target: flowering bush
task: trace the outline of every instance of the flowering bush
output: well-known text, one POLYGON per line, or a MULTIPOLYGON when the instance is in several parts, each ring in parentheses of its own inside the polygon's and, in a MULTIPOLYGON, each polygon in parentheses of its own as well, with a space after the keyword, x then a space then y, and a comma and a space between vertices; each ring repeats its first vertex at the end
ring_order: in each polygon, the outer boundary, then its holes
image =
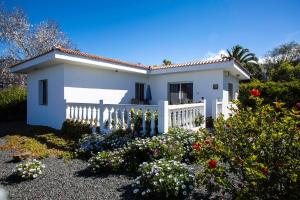
POLYGON ((118 130, 113 132, 113 133, 106 137, 98 134, 87 134, 82 137, 78 142, 76 152, 80 155, 89 157, 90 156, 102 151, 113 150, 123 147, 126 143, 132 140, 132 136, 130 135, 128 131, 122 130, 118 130))
POLYGON ((158 160, 151 163, 145 163, 141 164, 138 172, 142 175, 138 176, 132 185, 133 189, 133 193, 140 197, 147 198, 151 197, 151 199, 180 199, 187 198, 191 191, 193 190, 195 181, 194 175, 190 174, 185 164, 172 160, 158 160))
POLYGON ((199 168, 196 175, 197 184, 199 189, 198 191, 200 194, 200 198, 205 199, 235 199, 240 191, 246 186, 242 178, 242 171, 238 167, 234 168, 228 163, 215 159, 211 159, 206 162, 202 163, 199 168))
POLYGON ((104 137, 98 134, 85 134, 87 135, 83 135, 83 136, 78 142, 76 152, 77 153, 80 155, 90 156, 100 151, 104 150, 103 143, 104 137))
POLYGON ((35 159, 31 160, 33 161, 28 161, 24 163, 17 165, 14 171, 17 175, 24 179, 32 179, 36 178, 43 173, 42 172, 42 171, 45 167, 46 166, 39 161, 35 159))
POLYGON ((290 109, 286 109, 283 102, 275 102, 274 105, 262 105, 263 99, 254 94, 250 97, 255 103, 255 107, 248 107, 235 110, 236 114, 230 117, 226 120, 219 118, 216 123, 215 128, 215 145, 217 146, 215 154, 224 160, 228 161, 231 166, 239 167, 242 171, 242 178, 249 186, 244 188, 239 195, 245 198, 257 198, 288 199, 299 198, 300 195, 298 191, 300 186, 300 158, 299 154, 300 150, 300 111, 294 108, 290 109))
POLYGON ((89 159, 89 165, 93 172, 95 172, 112 171, 116 172, 122 169, 124 161, 122 156, 122 152, 118 151, 103 151, 105 152, 100 152, 96 155, 89 159))

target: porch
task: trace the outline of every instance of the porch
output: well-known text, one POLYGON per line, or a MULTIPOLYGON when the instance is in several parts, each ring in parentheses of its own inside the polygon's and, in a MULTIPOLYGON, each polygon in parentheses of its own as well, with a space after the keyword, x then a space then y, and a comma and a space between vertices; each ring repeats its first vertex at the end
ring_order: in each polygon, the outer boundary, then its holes
MULTIPOLYGON (((161 133, 167 132, 168 128, 179 127, 192 130, 198 130, 200 127, 205 128, 206 111, 206 101, 205 99, 198 103, 194 103, 173 105, 169 105, 167 101, 159 101, 157 105, 124 104, 104 104, 102 99, 98 104, 84 103, 78 103, 66 102, 66 119, 70 119, 74 120, 83 121, 88 124, 93 128, 93 133, 97 130, 101 130, 101 133, 108 133, 118 129, 128 129, 132 130, 135 129, 134 125, 139 119, 140 128, 143 133, 149 132, 153 136, 156 132, 161 133)), ((216 100, 214 105, 215 109, 213 109, 214 113, 213 119, 219 115, 224 113, 224 102, 216 100)))

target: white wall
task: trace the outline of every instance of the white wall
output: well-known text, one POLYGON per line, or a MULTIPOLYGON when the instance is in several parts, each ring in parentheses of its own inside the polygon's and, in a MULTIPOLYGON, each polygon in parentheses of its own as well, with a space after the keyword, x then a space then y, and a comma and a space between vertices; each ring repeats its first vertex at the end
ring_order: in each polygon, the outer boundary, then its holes
POLYGON ((64 71, 62 66, 59 65, 51 67, 34 71, 28 74, 27 78, 28 84, 27 110, 27 123, 31 125, 41 125, 48 126, 59 129, 61 125, 65 118, 65 113, 63 93, 63 81, 64 71), (39 105, 39 80, 43 80, 48 79, 48 105, 39 105))
MULTIPOLYGON (((135 74, 137 73, 118 72, 110 70, 91 68, 84 66, 77 66, 64 64, 64 97, 68 102, 87 103, 99 103, 99 99, 103 99, 105 104, 126 104, 131 103, 131 99, 135 97, 135 83, 137 82, 146 83, 147 79, 147 75, 135 74)), ((146 92, 146 86, 145 89, 146 92)))
POLYGON ((153 98, 151 103, 157 104, 159 100, 168 100, 168 83, 173 82, 193 82, 193 99, 195 102, 199 102, 203 96, 207 101, 207 111, 206 116, 211 116, 212 100, 218 98, 222 98, 223 92, 222 90, 223 86, 223 70, 215 70, 213 71, 190 72, 188 73, 177 73, 161 75, 153 75, 149 78, 149 82, 151 87, 152 97, 153 98), (218 90, 213 90, 213 84, 218 84, 219 86, 218 90))
POLYGON ((229 96, 228 89, 228 83, 232 83, 233 85, 234 99, 237 99, 239 88, 239 80, 235 77, 230 74, 229 74, 226 72, 224 72, 223 87, 223 95, 224 101, 228 101, 229 96))

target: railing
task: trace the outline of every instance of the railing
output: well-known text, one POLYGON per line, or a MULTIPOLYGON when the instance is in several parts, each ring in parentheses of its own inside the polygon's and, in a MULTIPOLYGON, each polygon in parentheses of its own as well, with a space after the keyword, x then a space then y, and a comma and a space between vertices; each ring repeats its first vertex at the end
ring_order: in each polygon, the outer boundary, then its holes
POLYGON ((206 103, 204 99, 203 103, 184 104, 178 105, 168 105, 168 101, 159 101, 158 105, 146 105, 124 104, 103 104, 103 100, 99 100, 99 104, 81 103, 74 103, 70 102, 66 103, 66 119, 73 119, 90 125, 94 132, 100 128, 101 133, 108 133, 118 129, 131 129, 140 127, 134 127, 133 116, 131 114, 138 115, 141 120, 141 131, 144 133, 149 132, 152 136, 156 130, 160 133, 167 132, 169 127, 181 127, 189 129, 200 127, 200 126, 205 127, 205 123, 197 124, 196 120, 201 114, 205 122, 206 103))
POLYGON ((228 118, 231 113, 232 115, 231 107, 236 108, 236 105, 234 103, 226 101, 224 101, 221 99, 216 99, 216 100, 212 102, 212 115, 214 119, 216 119, 222 115, 223 115, 226 120, 228 118))
POLYGON ((178 105, 169 105, 168 107, 169 111, 168 115, 169 119, 169 127, 180 127, 190 129, 202 127, 204 128, 205 127, 206 109, 206 102, 205 99, 203 103, 182 104, 178 105), (202 124, 198 124, 197 119, 201 119, 202 117, 202 124))
POLYGON ((147 123, 150 123, 150 134, 154 135, 154 130, 159 127, 155 127, 155 119, 159 112, 159 105, 146 105, 124 104, 104 104, 101 99, 98 104, 82 103, 78 103, 66 102, 66 119, 71 119, 85 123, 90 125, 90 127, 94 129, 95 132, 98 126, 103 134, 114 130, 121 129, 133 129, 133 118, 132 114, 134 113, 140 116, 142 121, 141 126, 143 132, 146 133, 146 127, 147 123))

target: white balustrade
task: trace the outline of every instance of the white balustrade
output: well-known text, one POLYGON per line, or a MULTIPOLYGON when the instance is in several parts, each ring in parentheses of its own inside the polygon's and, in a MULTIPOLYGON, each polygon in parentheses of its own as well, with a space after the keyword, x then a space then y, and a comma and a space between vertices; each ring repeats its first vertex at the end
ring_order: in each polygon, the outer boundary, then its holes
MULTIPOLYGON (((170 105, 168 106, 169 112, 169 127, 180 127, 188 129, 192 129, 200 127, 200 126, 196 126, 195 122, 196 118, 200 115, 202 115, 205 123, 206 114, 205 113, 206 100, 202 103, 181 104, 177 105, 170 105)), ((202 127, 206 127, 204 122, 203 124, 201 124, 202 127)))
MULTIPOLYGON (((66 102, 66 119, 70 119, 83 122, 90 125, 91 128, 95 131, 98 126, 102 133, 108 133, 118 129, 128 129, 132 130, 134 124, 132 110, 135 116, 137 113, 141 118, 141 130, 134 130, 139 131, 150 133, 150 135, 154 135, 156 130, 161 133, 167 131, 169 127, 181 127, 191 129, 196 127, 195 120, 199 114, 203 115, 205 120, 205 110, 206 102, 200 103, 173 105, 168 105, 168 101, 159 101, 159 105, 147 105, 125 104, 105 104, 100 99, 99 104, 66 102)), ((202 127, 204 127, 203 123, 202 127)))

